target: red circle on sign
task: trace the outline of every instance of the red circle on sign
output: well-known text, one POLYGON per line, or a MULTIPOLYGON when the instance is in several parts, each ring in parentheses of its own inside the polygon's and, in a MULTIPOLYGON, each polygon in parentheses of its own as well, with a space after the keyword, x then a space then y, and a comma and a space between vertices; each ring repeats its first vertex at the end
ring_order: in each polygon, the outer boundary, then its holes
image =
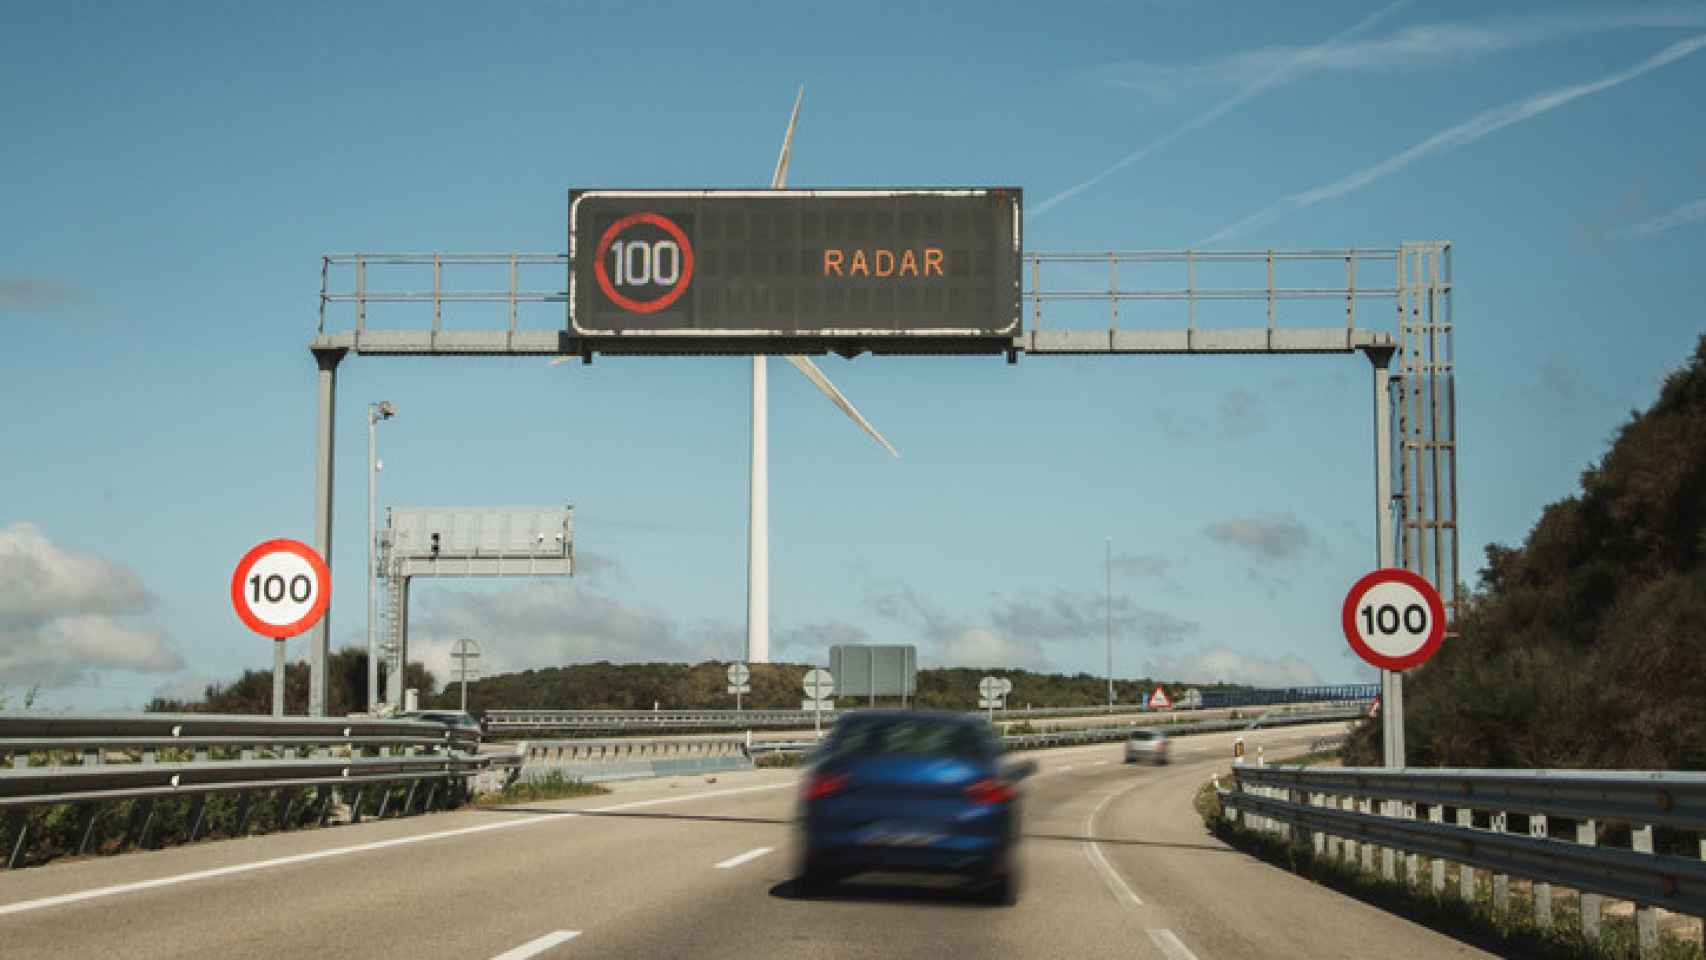
POLYGON ((230 587, 231 597, 235 611, 244 624, 257 633, 275 639, 282 639, 295 636, 309 629, 320 620, 328 608, 330 595, 330 581, 329 568, 317 551, 303 543, 290 539, 274 539, 259 544, 246 553, 237 566, 232 578, 230 587), (278 553, 289 553, 298 556, 309 565, 317 582, 316 600, 301 618, 286 624, 272 624, 260 619, 250 610, 243 593, 244 581, 257 563, 265 557, 278 553))
POLYGON ((694 258, 692 246, 684 231, 670 219, 656 213, 642 212, 628 215, 617 220, 602 236, 596 250, 594 266, 597 281, 601 289, 610 300, 630 312, 653 313, 665 309, 681 297, 691 280, 694 267, 694 258), (664 230, 677 242, 681 251, 681 274, 672 291, 652 301, 636 301, 617 292, 609 277, 603 258, 616 236, 629 227, 641 223, 650 224, 664 230))
POLYGON ((1386 670, 1405 670, 1420 665, 1436 653, 1443 640, 1446 620, 1443 602, 1437 590, 1421 576, 1400 568, 1386 568, 1371 572, 1357 581, 1348 592, 1342 608, 1341 619, 1344 635, 1355 653, 1367 663, 1386 670), (1429 632, 1421 646, 1411 653, 1394 657, 1376 651, 1362 638, 1355 621, 1358 606, 1369 591, 1384 583, 1401 583, 1417 591, 1427 604, 1431 620, 1429 632))

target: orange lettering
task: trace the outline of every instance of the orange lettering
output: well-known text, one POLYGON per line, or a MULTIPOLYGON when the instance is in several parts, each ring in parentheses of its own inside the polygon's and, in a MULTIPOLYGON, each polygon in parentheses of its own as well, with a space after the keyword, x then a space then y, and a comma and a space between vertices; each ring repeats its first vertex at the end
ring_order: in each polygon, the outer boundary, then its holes
POLYGON ((898 275, 903 277, 909 275, 914 276, 918 276, 918 267, 915 255, 911 249, 908 249, 903 252, 899 268, 898 275))
POLYGON ((842 276, 843 250, 831 248, 824 251, 824 257, 823 276, 829 276, 832 270, 836 276, 842 276))
POLYGON ((933 267, 936 276, 943 276, 943 250, 936 248, 926 248, 924 256, 924 275, 929 276, 933 267))
POLYGON ((895 271, 895 258, 892 251, 885 249, 877 249, 875 253, 875 276, 884 277, 892 276, 895 271))
POLYGON ((864 250, 862 249, 855 249, 849 270, 849 275, 862 275, 869 276, 870 273, 864 250))

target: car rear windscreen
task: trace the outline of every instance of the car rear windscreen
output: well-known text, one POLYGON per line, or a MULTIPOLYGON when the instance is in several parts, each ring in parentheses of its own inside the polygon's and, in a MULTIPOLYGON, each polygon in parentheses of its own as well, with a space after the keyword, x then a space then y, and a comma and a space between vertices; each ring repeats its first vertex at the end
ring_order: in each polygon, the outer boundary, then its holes
POLYGON ((903 754, 948 756, 969 759, 981 759, 989 753, 989 746, 985 738, 975 729, 963 723, 904 718, 854 721, 843 726, 828 746, 828 755, 835 757, 862 754, 903 754))

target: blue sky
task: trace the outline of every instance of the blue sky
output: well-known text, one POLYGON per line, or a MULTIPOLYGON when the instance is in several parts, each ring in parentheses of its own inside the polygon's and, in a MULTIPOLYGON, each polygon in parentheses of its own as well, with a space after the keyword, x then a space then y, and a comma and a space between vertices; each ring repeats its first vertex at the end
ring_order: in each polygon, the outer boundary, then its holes
MULTIPOLYGON (((1163 0, 1112 4, 877 4, 831 16, 800 5, 575 4, 479 12, 461 5, 6 5, 0 12, 0 310, 5 469, 0 475, 0 689, 41 683, 47 707, 118 708, 271 662, 228 608, 229 571, 249 545, 277 535, 311 539, 314 370, 309 354, 322 252, 562 250, 569 187, 766 185, 796 86, 808 87, 789 180, 793 186, 1018 185, 1026 190, 1028 249, 1347 247, 1447 238, 1456 244, 1462 555, 1467 578, 1488 541, 1517 542, 1706 329, 1706 139, 1698 94, 1706 85, 1706 3, 1336 4, 1299 8, 1163 0)), ((1102 671, 1104 537, 1114 537, 1118 674, 1278 682, 1363 679, 1334 623, 1345 588, 1374 563, 1367 362, 1357 357, 825 359, 824 370, 903 453, 892 460, 780 361, 771 363, 772 623, 777 657, 820 662, 833 641, 915 642, 924 662, 1102 671)), ((425 584, 417 590, 415 643, 436 667, 456 635, 480 637, 491 670, 591 660, 736 656, 743 636, 748 377, 743 359, 625 359, 549 366, 538 360, 355 358, 340 373, 332 628, 338 645, 362 636, 365 403, 389 398, 402 412, 381 428, 384 505, 574 504, 585 573, 571 582, 425 584)))

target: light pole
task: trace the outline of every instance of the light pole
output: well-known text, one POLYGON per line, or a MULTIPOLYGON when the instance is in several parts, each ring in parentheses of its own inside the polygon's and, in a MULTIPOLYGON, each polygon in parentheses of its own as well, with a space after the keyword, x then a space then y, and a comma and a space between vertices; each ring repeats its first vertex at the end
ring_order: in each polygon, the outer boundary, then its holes
POLYGON ((376 422, 396 416, 396 407, 387 400, 368 405, 368 514, 366 595, 367 613, 366 633, 367 645, 367 710, 371 713, 376 709, 378 698, 378 667, 374 628, 375 614, 375 554, 377 549, 375 525, 375 499, 376 477, 381 467, 376 457, 376 422))
POLYGON ((1108 704, 1111 712, 1115 702, 1112 660, 1111 615, 1111 535, 1105 538, 1106 608, 1107 673, 1108 681, 1108 704))

